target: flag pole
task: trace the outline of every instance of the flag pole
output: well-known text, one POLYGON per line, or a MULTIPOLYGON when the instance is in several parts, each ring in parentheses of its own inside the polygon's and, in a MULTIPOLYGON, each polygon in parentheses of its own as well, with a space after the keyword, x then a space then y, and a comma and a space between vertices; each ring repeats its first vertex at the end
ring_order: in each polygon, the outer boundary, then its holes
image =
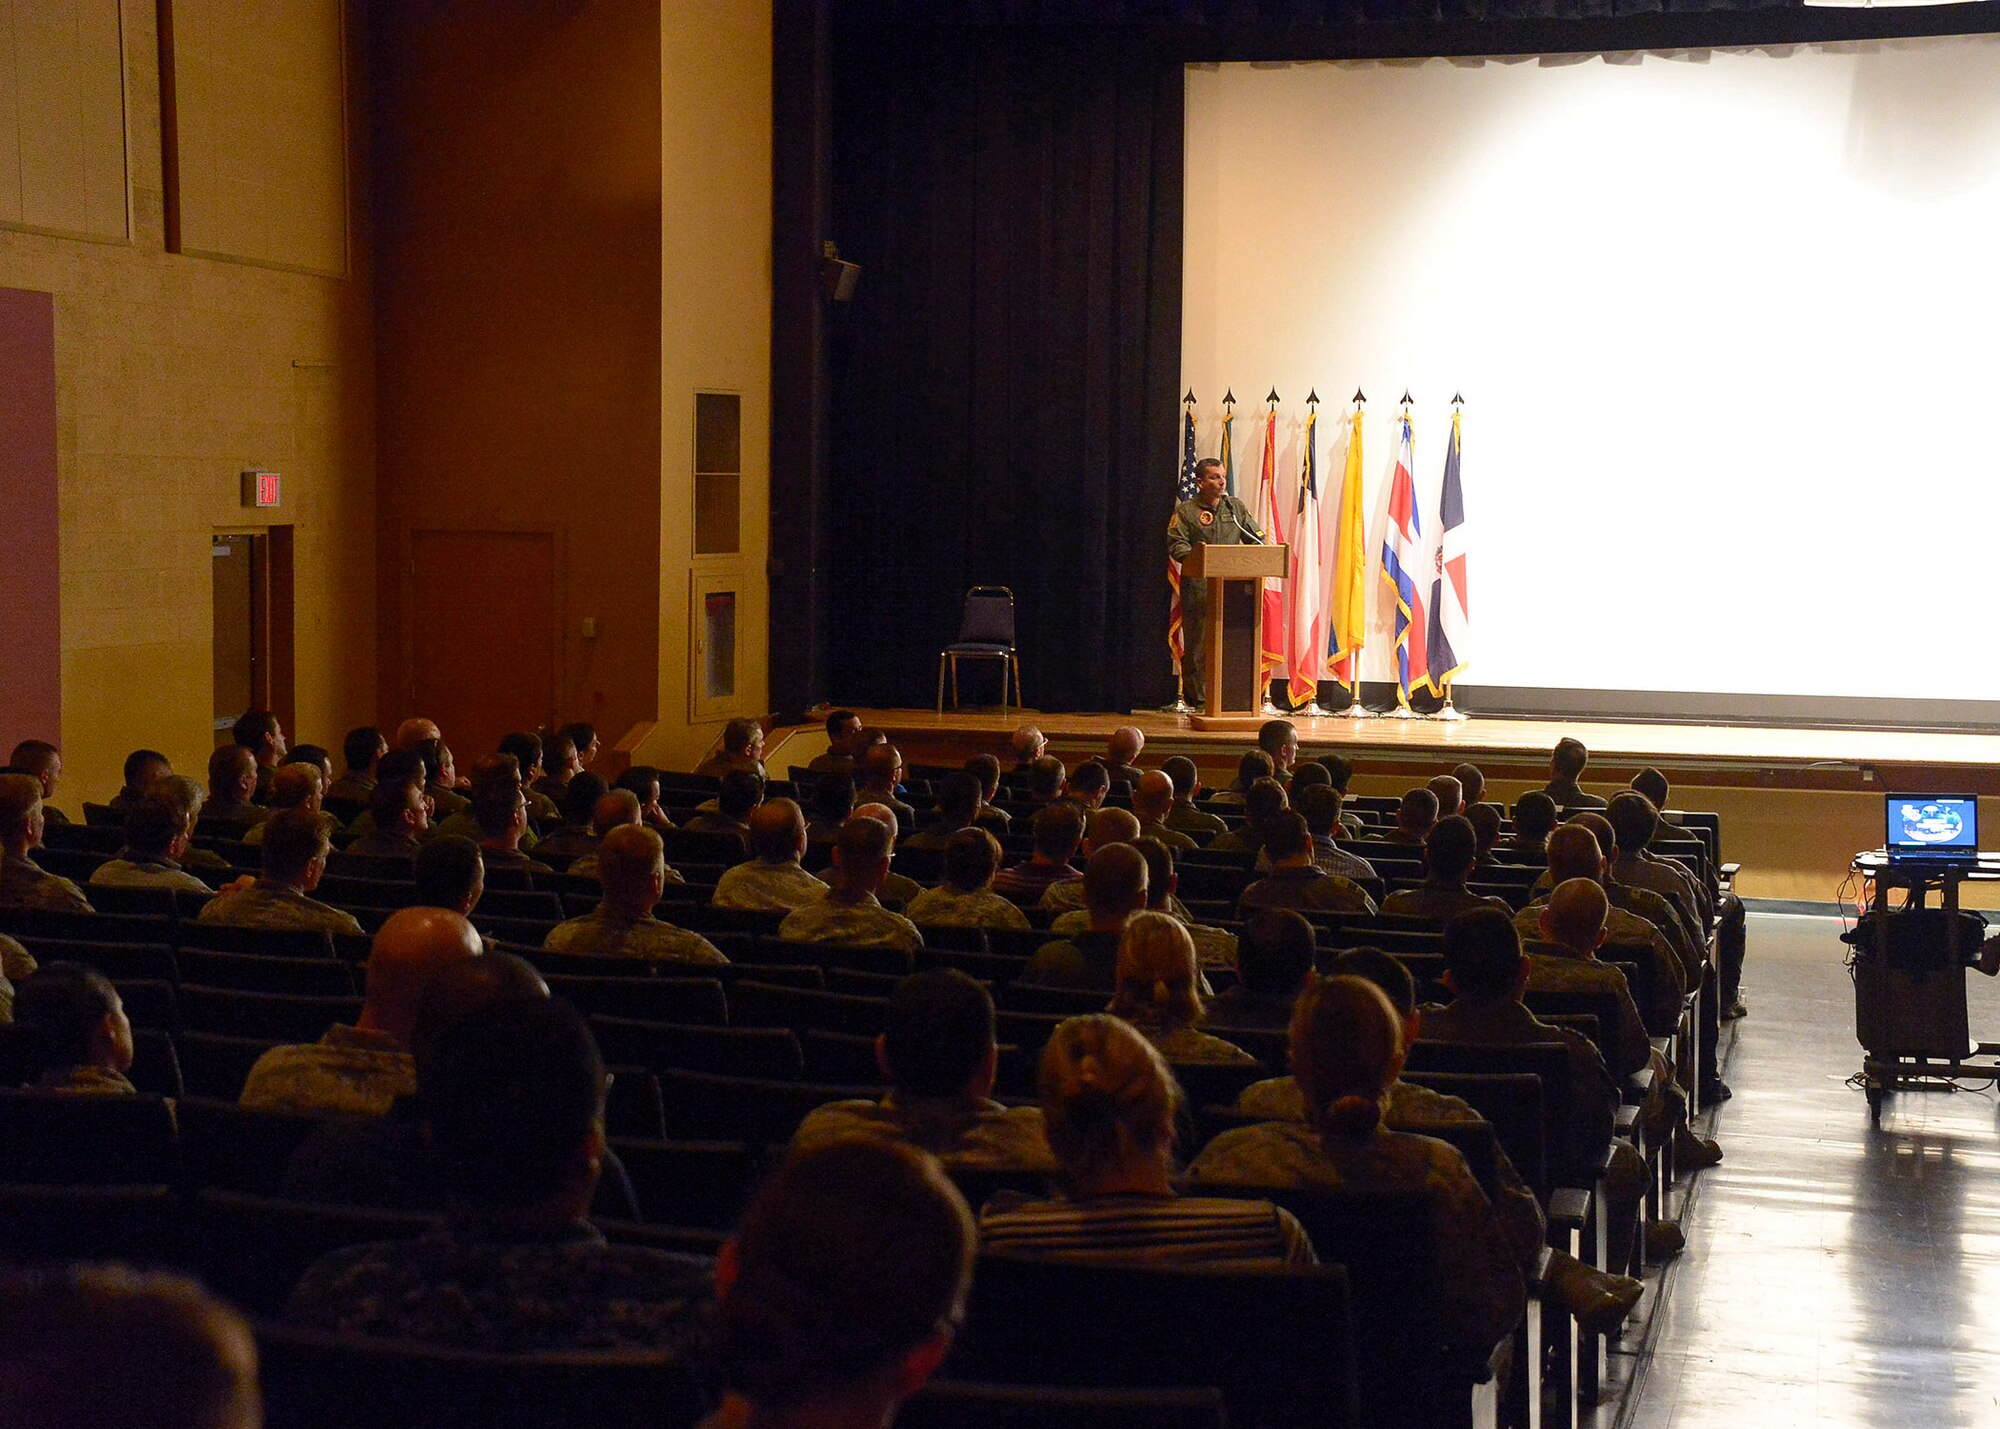
MULTIPOLYGON (((1317 697, 1317 680, 1315 680, 1313 696, 1294 713, 1301 716, 1316 718, 1328 717, 1333 713, 1319 704, 1317 697)), ((1315 416, 1317 407, 1320 402, 1315 388, 1310 390, 1307 402, 1308 411, 1315 416)), ((1310 572, 1310 579, 1319 580, 1319 572, 1310 572)), ((1315 523, 1320 520, 1317 509, 1314 514, 1315 523)), ((1309 417, 1308 432, 1312 431, 1312 425, 1309 417)), ((1296 571, 1291 578, 1298 579, 1296 571)), ((1315 652, 1316 657, 1323 652, 1315 652)))
MULTIPOLYGON (((1270 696, 1271 680, 1263 665, 1264 656, 1263 637, 1264 583, 1259 580, 1258 666, 1261 703, 1259 713, 1264 719, 1282 717, 1288 712, 1277 706, 1270 696)), ((1267 396, 1267 422, 1273 424, 1280 398, 1273 385, 1267 396)), ((1274 478, 1270 512, 1265 514, 1274 526, 1276 521, 1276 491, 1274 478)))
MULTIPOLYGON (((1402 720, 1410 720, 1423 718, 1409 706, 1409 692, 1399 678, 1397 694, 1397 707, 1386 716, 1402 720)), ((1403 421, 1407 424, 1413 400, 1411 393, 1407 387, 1401 399, 1403 421)), ((1415 473, 1413 469, 1409 474, 1414 484, 1415 473)))
MULTIPOLYGON (((1462 722, 1468 719, 1466 715, 1454 707, 1452 699, 1452 679, 1446 678, 1443 691, 1443 704, 1435 717, 1444 722, 1462 722)), ((1454 438, 1458 419, 1461 413, 1464 400, 1461 393, 1455 391, 1451 404, 1454 412, 1454 438)))
MULTIPOLYGON (((1357 650, 1352 659, 1352 680, 1349 686, 1350 702, 1338 717, 1353 720, 1362 720, 1380 717, 1377 712, 1369 708, 1363 703, 1361 689, 1360 656, 1357 650)), ((1352 401, 1357 413, 1364 407, 1367 399, 1363 390, 1358 385, 1352 401)))
MULTIPOLYGON (((1187 651, 1183 638, 1182 653, 1175 663, 1176 687, 1174 699, 1161 709, 1161 713, 1180 716, 1192 715, 1195 708, 1185 700, 1185 680, 1184 667, 1187 651)), ((1190 387, 1183 398, 1184 409, 1191 414, 1196 404, 1196 398, 1190 387)))

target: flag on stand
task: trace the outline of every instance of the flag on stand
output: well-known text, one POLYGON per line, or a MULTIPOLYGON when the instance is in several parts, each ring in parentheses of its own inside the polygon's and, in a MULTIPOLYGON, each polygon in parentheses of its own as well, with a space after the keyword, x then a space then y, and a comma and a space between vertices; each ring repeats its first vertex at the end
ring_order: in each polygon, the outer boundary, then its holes
POLYGON ((1314 702, 1324 660, 1326 630, 1324 621, 1325 573, 1322 568, 1320 537, 1321 516, 1316 480, 1316 406, 1309 402, 1298 501, 1294 514, 1288 598, 1288 690, 1291 705, 1301 706, 1314 702))
POLYGON ((1407 407, 1399 418, 1399 444, 1388 509, 1388 521, 1381 556, 1382 577, 1396 601, 1395 622, 1399 703, 1407 709, 1411 691, 1427 684, 1426 644, 1429 626, 1426 608, 1428 592, 1420 520, 1413 480, 1413 430, 1407 407))
MULTIPOLYGON (((1184 652, 1184 632, 1180 562, 1170 556, 1166 565, 1171 594, 1168 637, 1170 649, 1178 673, 1183 668, 1184 652)), ((1194 405, 1190 402, 1184 407, 1183 462, 1176 488, 1175 504, 1192 499, 1196 493, 1196 425, 1194 405)), ((1169 513, 1169 539, 1176 515, 1169 513)))
POLYGON ((1232 497, 1237 496, 1237 488, 1233 454, 1233 396, 1225 399, 1223 410, 1218 457, 1222 464, 1226 482, 1226 494, 1232 497))
POLYGON ((1451 437, 1445 460, 1441 484, 1437 550, 1431 590, 1427 652, 1428 662, 1427 681, 1434 692, 1443 697, 1453 677, 1469 663, 1469 602, 1466 535, 1460 472, 1461 446, 1460 413, 1454 409, 1451 437))
MULTIPOLYGON (((1263 580, 1260 626, 1259 689, 1266 692, 1272 679, 1287 668, 1286 609, 1283 580, 1268 577, 1263 580)), ((1260 473, 1253 518, 1271 544, 1285 543, 1275 485, 1275 436, 1277 409, 1274 400, 1268 410, 1260 473)))
POLYGON ((1360 652, 1365 640, 1366 597, 1365 520, 1362 503, 1363 413, 1358 405, 1353 412, 1340 497, 1328 596, 1325 605, 1327 628, 1327 672, 1351 689, 1358 689, 1360 652))

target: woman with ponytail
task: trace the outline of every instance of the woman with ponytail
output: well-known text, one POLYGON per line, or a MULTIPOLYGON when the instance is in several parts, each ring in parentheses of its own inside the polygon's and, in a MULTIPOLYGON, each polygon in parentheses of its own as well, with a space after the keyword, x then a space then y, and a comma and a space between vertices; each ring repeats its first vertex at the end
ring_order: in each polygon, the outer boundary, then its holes
POLYGON ((1297 1001, 1291 1026, 1291 1060, 1311 1124, 1269 1122, 1225 1132, 1209 1144, 1188 1170, 1191 1183, 1274 1188, 1321 1188, 1361 1193, 1418 1192, 1431 1200, 1442 1317, 1451 1344, 1482 1356, 1513 1330, 1525 1306, 1525 1286, 1505 1231, 1460 1154, 1444 1141, 1388 1130, 1382 1122, 1390 1090, 1403 1066, 1402 1023, 1380 988, 1356 976, 1311 979, 1297 1001))
POLYGON ((1195 947, 1186 926, 1164 913, 1140 912, 1128 919, 1119 945, 1116 990, 1108 1011, 1132 1024, 1170 1063, 1253 1064, 1255 1058, 1239 1046, 1197 1029, 1206 1014, 1198 989, 1199 980, 1195 947))
POLYGON ((1178 1196, 1172 1182, 1174 1126, 1181 1093, 1159 1051, 1127 1022, 1102 1014, 1068 1019, 1055 1029, 1040 1061, 1039 1090, 1048 1141, 1064 1169, 1068 1194, 1046 1200, 1005 1193, 988 1202, 979 1224, 986 1249, 1060 1255, 1117 1256, 1157 1263, 1274 1265, 1317 1263, 1309 1240, 1293 1216, 1265 1201, 1178 1196))

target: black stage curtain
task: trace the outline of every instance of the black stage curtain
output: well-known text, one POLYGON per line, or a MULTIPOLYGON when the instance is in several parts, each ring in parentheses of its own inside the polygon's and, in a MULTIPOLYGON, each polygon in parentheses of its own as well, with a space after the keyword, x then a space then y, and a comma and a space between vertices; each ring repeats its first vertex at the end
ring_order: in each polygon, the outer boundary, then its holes
MULTIPOLYGON (((830 236, 864 271, 855 301, 833 307, 828 334, 830 510, 820 550, 833 699, 923 706, 934 698, 938 650, 955 637, 961 596, 975 582, 1009 585, 1017 597, 1021 666, 1028 702, 1045 709, 1120 709, 1169 696, 1163 532, 1175 476, 1181 296, 1183 69, 1149 43, 836 25, 833 38, 830 236)), ((997 679, 966 669, 966 699, 997 699, 997 679)))

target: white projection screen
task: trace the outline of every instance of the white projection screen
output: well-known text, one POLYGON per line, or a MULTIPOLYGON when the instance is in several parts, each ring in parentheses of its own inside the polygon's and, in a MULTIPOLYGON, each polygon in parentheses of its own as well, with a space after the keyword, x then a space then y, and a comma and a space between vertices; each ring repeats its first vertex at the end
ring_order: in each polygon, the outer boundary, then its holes
POLYGON ((1742 51, 1498 60, 1195 66, 1188 71, 1183 378, 1199 399, 1201 453, 1216 451, 1222 395, 1234 389, 1236 490, 1247 499, 1257 476, 1265 393, 1279 391, 1278 466, 1282 502, 1296 493, 1307 392, 1320 394, 1319 489, 1337 502, 1351 394, 1363 388, 1371 625, 1364 678, 1394 679, 1377 565, 1399 396, 1414 396, 1416 482, 1425 523, 1433 525, 1453 392, 1465 395, 1463 481, 1470 539, 1472 639, 1463 692, 1582 712, 2000 724, 2000 672, 1984 622, 1998 467, 1988 429, 2000 358, 2000 36, 1742 51))

